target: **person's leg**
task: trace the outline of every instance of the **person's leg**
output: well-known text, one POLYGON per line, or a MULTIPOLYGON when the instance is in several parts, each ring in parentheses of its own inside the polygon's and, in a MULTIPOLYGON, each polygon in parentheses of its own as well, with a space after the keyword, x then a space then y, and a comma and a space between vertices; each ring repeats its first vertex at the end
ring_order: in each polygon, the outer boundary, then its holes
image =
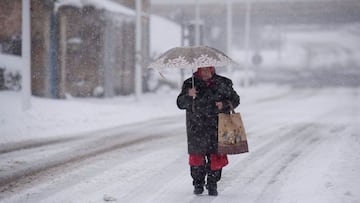
POLYGON ((211 162, 210 155, 207 155, 206 157, 207 161, 206 165, 207 177, 207 182, 206 187, 208 190, 208 194, 212 196, 216 196, 218 195, 217 188, 217 183, 221 178, 221 174, 222 170, 221 169, 217 170, 211 170, 211 162))
POLYGON ((206 171, 204 164, 203 166, 190 166, 191 175, 193 179, 194 190, 194 194, 202 194, 204 190, 205 181, 206 171))
POLYGON ((189 156, 189 160, 191 176, 193 179, 194 190, 194 194, 202 194, 204 190, 205 180, 206 175, 205 160, 205 156, 200 154, 190 154, 189 156))
POLYGON ((206 186, 208 190, 208 194, 212 196, 216 196, 218 195, 217 188, 217 182, 221 179, 221 175, 222 169, 214 171, 213 170, 209 170, 207 176, 207 184, 206 186))

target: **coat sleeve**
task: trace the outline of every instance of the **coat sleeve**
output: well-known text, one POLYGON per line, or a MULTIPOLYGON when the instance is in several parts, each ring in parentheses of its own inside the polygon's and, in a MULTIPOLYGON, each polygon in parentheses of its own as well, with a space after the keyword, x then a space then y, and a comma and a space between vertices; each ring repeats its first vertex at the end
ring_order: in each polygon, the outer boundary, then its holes
POLYGON ((190 110, 192 109, 193 98, 192 97, 188 95, 188 89, 190 88, 188 80, 184 81, 184 82, 182 86, 182 89, 180 93, 177 98, 177 105, 179 109, 183 109, 190 110))
POLYGON ((229 102, 231 103, 234 109, 240 104, 240 98, 236 91, 234 90, 232 81, 231 80, 226 78, 223 84, 223 85, 227 86, 223 89, 226 89, 226 101, 223 101, 224 108, 226 111, 230 111, 230 106, 229 102))
POLYGON ((234 110, 240 103, 240 97, 237 93, 233 88, 233 84, 230 80, 230 85, 229 85, 231 89, 230 100, 230 102, 232 103, 234 110))

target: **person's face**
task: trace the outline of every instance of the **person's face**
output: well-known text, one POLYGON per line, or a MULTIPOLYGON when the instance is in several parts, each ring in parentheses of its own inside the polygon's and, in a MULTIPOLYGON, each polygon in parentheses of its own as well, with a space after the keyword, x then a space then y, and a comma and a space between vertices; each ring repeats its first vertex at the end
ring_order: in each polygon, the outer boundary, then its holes
POLYGON ((201 68, 201 76, 203 80, 208 80, 212 78, 212 76, 211 67, 205 67, 201 68))

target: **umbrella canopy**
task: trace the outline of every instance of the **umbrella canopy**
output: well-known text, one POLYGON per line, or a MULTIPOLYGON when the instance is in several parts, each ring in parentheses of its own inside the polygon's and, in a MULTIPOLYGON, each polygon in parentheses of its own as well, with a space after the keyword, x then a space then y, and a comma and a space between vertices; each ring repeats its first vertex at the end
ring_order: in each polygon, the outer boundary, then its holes
POLYGON ((176 47, 169 50, 156 59, 155 61, 148 66, 148 68, 162 69, 165 68, 189 68, 194 69, 200 67, 217 66, 226 66, 234 63, 234 61, 227 56, 222 52, 214 48, 206 46, 186 46, 182 47, 176 47))

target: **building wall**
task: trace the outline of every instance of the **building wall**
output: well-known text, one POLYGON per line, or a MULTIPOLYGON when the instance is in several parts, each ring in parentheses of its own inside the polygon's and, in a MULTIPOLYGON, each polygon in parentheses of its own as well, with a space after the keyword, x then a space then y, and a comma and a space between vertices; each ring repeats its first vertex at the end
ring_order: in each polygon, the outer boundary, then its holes
POLYGON ((63 91, 68 94, 81 97, 92 96, 94 89, 98 86, 102 86, 102 78, 104 77, 103 62, 103 42, 105 27, 105 23, 103 17, 103 11, 96 10, 94 7, 89 6, 81 8, 67 6, 65 7, 61 7, 58 13, 58 19, 62 19, 59 26, 59 33, 66 36, 59 36, 59 39, 64 39, 64 41, 60 41, 58 53, 64 53, 61 57, 65 57, 65 59, 60 59, 58 67, 66 70, 60 70, 60 72, 64 72, 63 79, 65 83, 63 91), (61 30, 66 29, 65 33, 61 30), (65 48, 64 52, 61 51, 65 48))
POLYGON ((116 55, 121 56, 121 57, 117 58, 116 64, 116 68, 114 72, 114 76, 113 81, 115 81, 115 87, 114 85, 115 94, 129 94, 134 92, 135 86, 134 87, 135 76, 134 72, 135 66, 135 28, 134 21, 128 22, 124 21, 119 30, 118 35, 121 36, 120 44, 116 49, 116 55))
POLYGON ((121 95, 127 95, 134 92, 135 50, 135 17, 103 10, 98 10, 91 6, 80 8, 69 6, 63 6, 58 10, 59 28, 59 51, 60 59, 58 67, 61 69, 59 74, 60 78, 59 86, 61 98, 66 94, 83 97, 86 96, 97 96, 102 95, 106 96, 121 95), (104 92, 96 91, 103 88, 104 92))
POLYGON ((50 72, 49 68, 50 64, 50 54, 49 56, 50 48, 50 17, 52 8, 51 5, 47 5, 41 0, 31 0, 31 74, 32 94, 38 96, 46 97, 50 97, 50 80, 49 76, 50 72))
MULTIPOLYGON (((146 83, 147 71, 146 66, 149 64, 150 60, 150 17, 149 19, 151 8, 151 4, 150 0, 141 0, 141 7, 144 15, 143 15, 141 19, 142 21, 142 49, 141 47, 142 55, 141 64, 143 72, 143 81, 144 79, 143 86, 143 91, 147 91, 146 83)), ((136 10, 136 0, 112 0, 121 4, 134 10, 136 10)), ((135 42, 135 37, 134 40, 135 42)))
MULTIPOLYGON (((48 71, 47 71, 49 60, 48 61, 49 41, 49 8, 44 4, 42 0, 31 0, 31 73, 32 94, 39 96, 49 96, 48 81, 48 71)), ((0 44, 2 44, 3 53, 21 55, 21 40, 22 18, 22 0, 0 0, 0 44)))
POLYGON ((14 35, 21 32, 21 0, 1 0, 0 3, 0 41, 3 40, 7 39, 13 35, 14 35))
MULTIPOLYGON (((113 95, 126 95, 134 92, 135 51, 135 16, 128 16, 118 17, 124 14, 116 14, 118 21, 114 24, 113 13, 90 6, 80 8, 69 6, 64 6, 60 7, 57 13, 54 13, 54 5, 52 1, 35 0, 31 0, 31 74, 32 91, 33 95, 45 97, 63 97, 67 94, 80 97, 90 96, 94 95, 94 91, 99 87, 104 88, 107 81, 112 81, 110 86, 113 95), (109 42, 113 44, 113 49, 110 58, 113 61, 110 68, 110 76, 104 73, 109 61, 105 56, 107 48, 105 42, 106 35, 105 31, 107 27, 112 27, 113 33, 110 33, 115 40, 109 42), (54 77, 51 79, 51 66, 56 68, 54 77), (55 84, 55 96, 52 88, 55 84), (57 22, 52 21, 54 15, 57 22)), ((14 33, 21 33, 21 0, 0 0, 0 23, 1 28, 6 27, 6 29, 0 29, 0 38, 7 38, 14 33), (5 7, 7 10, 3 11, 5 7)), ((148 16, 143 16, 143 31, 142 52, 143 58, 142 63, 148 56, 149 39, 148 36, 148 26, 149 20, 148 16)), ((135 6, 135 1, 125 1, 118 1, 133 9, 135 6)), ((143 9, 147 8, 146 4, 147 0, 143 0, 143 9)))
POLYGON ((15 1, 7 0, 1 0, 0 3, 0 53, 10 54, 17 55, 21 55, 21 17, 22 13, 21 4, 21 0, 13 0, 15 1))

